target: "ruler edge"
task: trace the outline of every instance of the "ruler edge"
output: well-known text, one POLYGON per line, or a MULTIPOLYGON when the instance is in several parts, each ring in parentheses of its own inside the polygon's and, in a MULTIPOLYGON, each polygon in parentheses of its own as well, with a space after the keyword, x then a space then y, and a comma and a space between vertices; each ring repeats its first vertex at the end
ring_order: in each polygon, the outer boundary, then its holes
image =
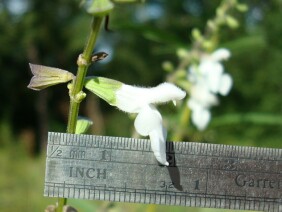
MULTIPOLYGON (((278 148, 266 147, 242 146, 238 145, 221 144, 207 143, 184 141, 166 141, 166 154, 172 154, 176 153, 181 154, 191 154, 193 153, 199 155, 226 157, 231 158, 254 159, 276 161, 282 161, 282 149, 278 148), (267 158, 262 156, 267 155, 267 158), (228 151, 232 150, 231 153, 228 151)), ((57 132, 48 132, 48 140, 47 145, 62 145, 83 147, 98 148, 111 148, 113 147, 111 143, 113 141, 116 143, 122 143, 116 149, 132 150, 151 151, 150 139, 124 137, 110 136, 99 135, 83 134, 76 134, 57 132), (67 136, 72 136, 77 143, 66 143, 67 136), (98 146, 93 146, 93 141, 99 141, 98 146), (59 136, 59 142, 54 142, 55 136, 59 136), (80 142, 82 138, 85 140, 92 140, 86 143, 80 142), (125 143, 129 141, 130 145, 125 146, 125 143), (132 148, 135 144, 136 148, 132 148), (62 143, 61 141, 65 141, 62 143)))

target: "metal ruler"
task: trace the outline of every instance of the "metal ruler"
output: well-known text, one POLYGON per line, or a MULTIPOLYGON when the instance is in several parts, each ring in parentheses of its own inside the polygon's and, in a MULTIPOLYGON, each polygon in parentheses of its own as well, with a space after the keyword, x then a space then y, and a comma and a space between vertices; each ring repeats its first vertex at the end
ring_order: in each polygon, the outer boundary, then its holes
POLYGON ((78 198, 83 199, 128 202, 150 204, 161 204, 185 206, 221 208, 278 212, 282 211, 282 149, 261 148, 186 142, 167 142, 167 159, 170 164, 169 167, 159 165, 150 149, 150 140, 128 138, 58 133, 50 132, 48 136, 48 143, 44 195, 50 197, 78 198))

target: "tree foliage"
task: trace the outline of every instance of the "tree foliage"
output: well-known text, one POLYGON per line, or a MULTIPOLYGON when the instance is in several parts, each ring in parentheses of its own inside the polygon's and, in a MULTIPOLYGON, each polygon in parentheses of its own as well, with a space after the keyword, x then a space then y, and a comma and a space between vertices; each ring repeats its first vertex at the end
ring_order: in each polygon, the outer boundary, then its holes
MULTIPOLYGON (((66 122, 68 98, 66 88, 52 89, 40 99, 40 93, 32 92, 26 88, 31 75, 28 69, 28 63, 41 64, 60 68, 74 72, 76 68, 76 60, 84 45, 88 28, 89 17, 79 5, 78 1, 59 0, 50 2, 35 0, 27 0, 23 3, 25 10, 20 12, 13 9, 9 1, 2 1, 0 9, 0 47, 0 88, 2 92, 0 111, 1 120, 9 121, 16 135, 20 134, 25 128, 33 129, 36 135, 40 136, 40 124, 48 118, 49 122, 47 130, 63 131, 66 122)), ((227 71, 233 76, 235 84, 230 96, 221 99, 221 105, 213 110, 213 121, 209 128, 200 135, 192 126, 189 130, 195 138, 222 143, 243 144, 282 147, 278 142, 281 135, 281 122, 277 121, 281 115, 281 91, 282 43, 280 38, 282 31, 281 23, 281 1, 275 0, 267 1, 249 0, 245 2, 250 8, 246 14, 234 14, 241 24, 237 30, 230 30, 223 28, 218 37, 219 45, 231 49, 232 57, 226 64, 227 71)), ((162 63, 168 59, 177 63, 178 59, 176 53, 177 48, 191 48, 191 30, 195 27, 203 30, 207 20, 213 16, 220 1, 164 1, 152 0, 144 4, 128 5, 119 5, 110 15, 110 21, 109 25, 111 32, 104 31, 98 42, 97 51, 106 51, 109 55, 109 61, 93 65, 90 69, 90 74, 113 78, 131 84, 153 86, 166 79, 166 73, 162 68, 162 63)), ((130 136, 132 132, 127 129, 133 122, 127 120, 121 112, 110 107, 99 101, 97 111, 101 113, 105 122, 106 135, 130 136), (117 122, 123 124, 117 126, 117 122)), ((82 113, 87 113, 87 105, 84 105, 82 113)), ((94 121, 94 125, 102 124, 94 121)))

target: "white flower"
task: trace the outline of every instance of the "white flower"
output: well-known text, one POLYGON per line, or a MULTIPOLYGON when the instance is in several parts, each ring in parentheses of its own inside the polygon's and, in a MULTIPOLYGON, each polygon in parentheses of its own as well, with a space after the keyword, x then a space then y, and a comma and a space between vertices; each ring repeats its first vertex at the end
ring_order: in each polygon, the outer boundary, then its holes
POLYGON ((162 124, 162 117, 158 110, 156 109, 155 105, 160 103, 164 103, 170 101, 182 100, 185 97, 186 93, 174 85, 169 83, 163 83, 156 87, 150 88, 142 88, 123 84, 121 89, 117 90, 116 95, 116 106, 120 109, 126 112, 131 113, 138 113, 134 123, 135 128, 138 133, 143 136, 149 136, 151 141, 151 147, 157 160, 162 164, 168 166, 169 164, 166 160, 166 151, 165 146, 166 138, 167 134, 165 129, 162 124))
POLYGON ((185 97, 186 93, 179 88, 174 85, 170 83, 163 83, 155 87, 149 88, 138 87, 124 84, 122 84, 121 88, 116 91, 116 106, 120 109, 126 112, 131 113, 139 113, 142 108, 147 105, 152 104, 156 104, 165 103, 171 101, 181 100, 185 97))
POLYGON ((190 92, 190 98, 187 103, 187 105, 192 111, 192 121, 199 130, 204 130, 208 124, 211 118, 209 108, 218 104, 218 99, 216 94, 220 94, 226 96, 229 92, 232 86, 232 77, 228 74, 224 73, 224 67, 220 62, 229 58, 231 53, 226 49, 219 49, 209 55, 204 55, 200 61, 199 66, 192 66, 189 68, 188 79, 192 84, 190 92))
POLYGON ((85 87, 105 100, 110 104, 125 112, 138 114, 134 123, 135 128, 138 133, 143 136, 149 136, 151 141, 151 147, 157 160, 162 164, 168 166, 169 164, 166 159, 166 143, 165 145, 167 134, 162 122, 162 116, 156 108, 155 105, 172 101, 180 100, 185 97, 186 93, 171 83, 163 83, 155 87, 149 88, 145 88, 127 85, 120 82, 109 79, 97 77, 93 78, 88 78, 86 81, 85 87))
POLYGON ((192 121, 199 130, 204 130, 207 126, 210 120, 211 116, 209 109, 212 106, 214 106, 218 104, 218 100, 217 96, 213 94, 208 90, 207 85, 203 83, 199 83, 191 87, 190 95, 191 97, 188 101, 187 103, 189 108, 193 111, 191 115, 192 121))

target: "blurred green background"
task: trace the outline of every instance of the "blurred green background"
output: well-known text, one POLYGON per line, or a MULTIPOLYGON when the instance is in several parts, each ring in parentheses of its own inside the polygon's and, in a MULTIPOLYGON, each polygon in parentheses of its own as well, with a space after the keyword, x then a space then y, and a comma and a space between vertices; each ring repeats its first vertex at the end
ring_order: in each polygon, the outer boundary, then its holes
MULTIPOLYGON (((53 204, 56 200, 43 197, 46 139, 47 131, 65 131, 68 111, 68 91, 64 84, 38 92, 33 91, 26 88, 31 77, 28 62, 66 69, 75 73, 77 56, 81 53, 88 33, 91 18, 79 5, 79 1, 61 0, 48 1, 34 0, 1 0, 0 5, 0 132, 0 211, 43 211, 47 204, 53 204)), ((212 109, 213 117, 208 129, 199 133, 190 125, 191 136, 188 140, 237 145, 282 148, 282 126, 282 16, 282 0, 245 0, 250 9, 244 14, 234 14, 240 22, 240 27, 234 31, 224 27, 220 35, 220 46, 229 48, 232 53, 231 59, 225 63, 226 71, 232 75, 235 84, 229 96, 222 98, 219 106, 212 109)), ((176 48, 189 48, 191 43, 191 28, 196 27, 203 29, 208 19, 213 17, 220 1, 194 0, 172 1, 149 0, 144 4, 118 5, 110 16, 110 32, 102 31, 95 51, 104 51, 110 54, 107 59, 90 67, 89 74, 113 78, 129 84, 152 86, 165 80, 166 74, 162 69, 162 63, 167 60, 177 63, 176 48)), ((131 136, 133 131, 133 121, 126 115, 88 93, 87 100, 82 103, 81 114, 90 117, 94 122, 91 133, 100 135, 123 136, 131 136)), ((119 203, 112 205, 106 202, 77 200, 70 200, 70 203, 81 211, 195 211, 203 212, 224 211, 220 210, 119 203)), ((162 107, 162 111, 169 116, 169 111, 162 107)))

